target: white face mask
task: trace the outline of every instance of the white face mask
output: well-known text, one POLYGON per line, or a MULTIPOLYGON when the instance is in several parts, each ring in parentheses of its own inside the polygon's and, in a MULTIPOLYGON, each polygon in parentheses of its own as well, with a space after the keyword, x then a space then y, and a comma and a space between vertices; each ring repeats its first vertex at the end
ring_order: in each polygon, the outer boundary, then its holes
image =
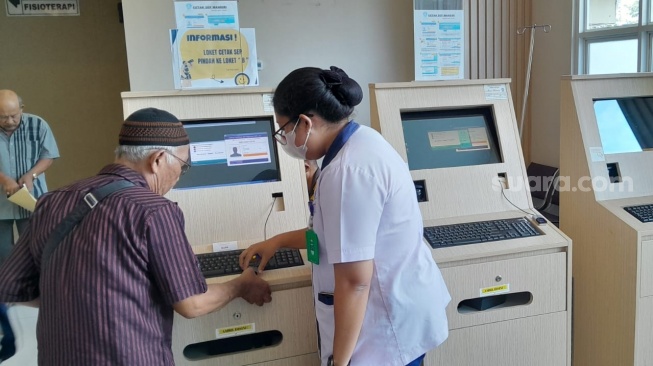
POLYGON ((307 152, 307 142, 311 132, 312 126, 310 127, 306 137, 306 139, 302 146, 296 146, 295 140, 296 136, 295 130, 299 124, 299 119, 291 132, 285 135, 287 143, 285 145, 281 145, 284 151, 290 156, 297 159, 305 160, 307 152))

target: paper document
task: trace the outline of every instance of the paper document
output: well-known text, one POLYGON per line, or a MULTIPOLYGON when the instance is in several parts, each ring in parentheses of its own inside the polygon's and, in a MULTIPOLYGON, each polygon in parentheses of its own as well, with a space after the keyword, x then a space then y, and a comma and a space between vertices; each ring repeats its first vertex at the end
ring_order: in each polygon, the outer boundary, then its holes
POLYGON ((37 201, 35 197, 31 194, 24 185, 22 188, 12 195, 8 197, 8 200, 13 203, 18 205, 31 212, 35 210, 36 203, 37 201))

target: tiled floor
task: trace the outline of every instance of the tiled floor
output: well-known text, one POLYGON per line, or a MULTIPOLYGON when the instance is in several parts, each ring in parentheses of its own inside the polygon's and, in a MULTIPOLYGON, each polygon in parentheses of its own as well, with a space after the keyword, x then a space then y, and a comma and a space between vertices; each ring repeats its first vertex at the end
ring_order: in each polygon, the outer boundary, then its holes
POLYGON ((38 309, 34 308, 17 305, 11 306, 8 310, 8 315, 14 332, 16 337, 16 345, 17 351, 15 355, 7 360, 1 363, 2 366, 37 366, 37 353, 36 326, 38 314, 38 309))

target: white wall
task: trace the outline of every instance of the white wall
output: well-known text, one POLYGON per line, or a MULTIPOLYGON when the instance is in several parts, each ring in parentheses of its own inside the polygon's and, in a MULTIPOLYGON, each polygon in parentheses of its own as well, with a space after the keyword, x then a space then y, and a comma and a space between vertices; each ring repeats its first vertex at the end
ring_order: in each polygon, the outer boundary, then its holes
MULTIPOLYGON (((409 81, 414 79, 413 56, 412 0, 241 0, 238 7, 241 28, 256 28, 257 55, 264 65, 259 74, 261 86, 274 87, 287 74, 298 67, 311 66, 326 68, 332 65, 340 67, 362 85, 365 96, 356 113, 358 122, 369 125, 369 102, 368 83, 380 82, 409 81)), ((123 0, 126 41, 131 91, 173 90, 171 57, 167 30, 175 27, 173 0, 123 0)))
POLYGON ((560 84, 561 76, 571 74, 572 66, 571 54, 572 40, 572 23, 573 19, 572 0, 538 0, 533 2, 532 15, 533 23, 538 25, 551 24, 551 29, 549 33, 543 33, 539 28, 535 36, 529 100, 531 108, 530 113, 532 123, 531 132, 531 161, 552 166, 559 167, 560 155, 560 84))
MULTIPOLYGON (((259 75, 261 86, 273 87, 289 72, 296 68, 306 66, 328 67, 334 65, 341 67, 362 85, 365 96, 356 113, 360 123, 369 125, 369 102, 368 83, 380 82, 409 81, 414 79, 413 61, 412 0, 239 0, 239 15, 241 27, 256 28, 257 53, 264 66, 259 75)), ((560 96, 559 85, 561 76, 571 74, 572 15, 572 0, 534 0, 532 4, 532 24, 551 24, 551 33, 545 34, 540 31, 536 34, 530 91, 532 127, 530 157, 532 161, 559 167, 560 96)), ((173 90, 171 57, 167 30, 175 26, 173 0, 123 0, 126 43, 131 91, 173 90)), ((514 106, 520 112, 520 104, 514 106)))

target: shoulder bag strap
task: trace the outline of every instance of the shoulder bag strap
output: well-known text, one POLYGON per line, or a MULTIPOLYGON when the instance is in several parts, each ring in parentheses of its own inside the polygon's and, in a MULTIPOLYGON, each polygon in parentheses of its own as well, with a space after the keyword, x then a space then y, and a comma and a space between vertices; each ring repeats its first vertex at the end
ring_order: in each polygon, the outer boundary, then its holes
POLYGON ((118 180, 95 189, 84 196, 82 202, 78 203, 72 211, 60 222, 57 225, 51 234, 44 248, 41 265, 43 267, 59 244, 80 221, 101 201, 106 197, 117 191, 134 186, 134 184, 126 180, 118 180))

